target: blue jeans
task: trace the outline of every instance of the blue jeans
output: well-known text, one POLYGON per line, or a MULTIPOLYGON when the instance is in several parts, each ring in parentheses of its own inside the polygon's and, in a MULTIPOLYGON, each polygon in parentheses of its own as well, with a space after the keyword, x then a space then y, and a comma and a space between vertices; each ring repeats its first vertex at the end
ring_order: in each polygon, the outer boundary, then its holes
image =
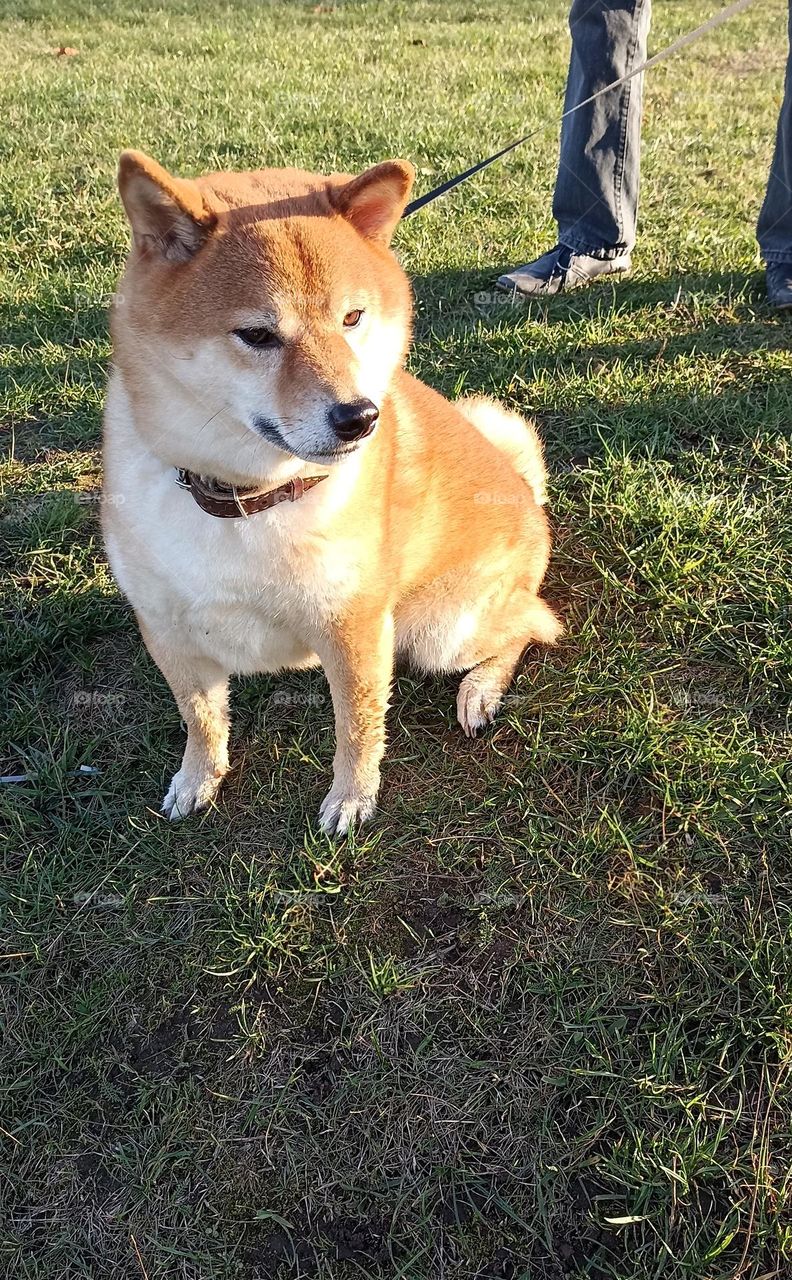
MULTIPOLYGON (((640 138, 643 79, 642 74, 573 114, 562 124, 559 166, 552 209, 559 229, 559 241, 577 252, 610 259, 635 245, 640 173, 640 138)), ((645 59, 652 0, 573 0, 569 18, 572 46, 565 101, 565 111, 631 71, 645 59)), ((766 263, 792 260, 792 56, 787 63, 784 97, 778 123, 775 151, 757 230, 761 254, 766 263)), ((789 35, 792 48, 792 4, 789 35)))

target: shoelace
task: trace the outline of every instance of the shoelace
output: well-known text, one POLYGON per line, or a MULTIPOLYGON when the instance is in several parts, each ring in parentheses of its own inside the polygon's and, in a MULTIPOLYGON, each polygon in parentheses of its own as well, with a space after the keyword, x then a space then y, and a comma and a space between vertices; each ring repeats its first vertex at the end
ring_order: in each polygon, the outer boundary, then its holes
POLYGON ((570 267, 573 254, 572 249, 560 243, 558 247, 558 254, 556 264, 551 275, 551 279, 558 274, 561 278, 561 288, 563 289, 570 267))

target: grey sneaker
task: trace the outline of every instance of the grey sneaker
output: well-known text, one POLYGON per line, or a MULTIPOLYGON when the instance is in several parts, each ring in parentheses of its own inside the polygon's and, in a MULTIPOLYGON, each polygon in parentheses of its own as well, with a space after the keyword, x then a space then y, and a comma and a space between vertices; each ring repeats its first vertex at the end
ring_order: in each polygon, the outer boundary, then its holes
POLYGON ((787 309, 792 308, 792 261, 780 263, 768 263, 766 269, 766 277, 768 300, 775 309, 787 309))
POLYGON ((528 295, 550 295, 580 287, 604 276, 628 273, 631 267, 630 253, 626 251, 613 258, 603 259, 576 253, 568 247, 560 244, 536 260, 498 278, 497 287, 503 290, 528 295))

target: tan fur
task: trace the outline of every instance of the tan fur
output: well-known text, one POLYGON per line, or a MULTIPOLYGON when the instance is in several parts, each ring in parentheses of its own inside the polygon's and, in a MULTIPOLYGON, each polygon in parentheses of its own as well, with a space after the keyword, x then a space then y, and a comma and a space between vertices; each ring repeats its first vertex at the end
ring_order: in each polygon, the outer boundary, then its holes
POLYGON ((184 761, 166 797, 165 810, 174 818, 209 802, 228 766, 226 692, 230 674, 322 664, 330 682, 336 721, 335 781, 320 811, 324 829, 341 833, 374 810, 394 657, 402 655, 426 671, 465 671, 458 702, 459 723, 471 736, 490 720, 528 642, 555 643, 561 624, 538 595, 550 551, 542 445, 531 426, 493 401, 478 399, 453 405, 403 371, 412 318, 409 286, 387 243, 409 193, 411 171, 404 161, 387 162, 354 179, 276 170, 176 180, 140 153, 124 153, 118 179, 135 240, 112 314, 115 360, 105 420, 106 539, 113 570, 136 610, 147 646, 172 687, 189 732, 184 761), (238 522, 209 517, 174 483, 177 466, 233 483, 273 486, 293 477, 323 474, 328 478, 298 501, 238 522), (339 455, 327 414, 334 404, 371 399, 381 412, 374 433, 339 455), (279 347, 249 349, 234 331, 259 327, 277 331, 279 347), (344 315, 364 312, 355 331, 344 326, 344 315))

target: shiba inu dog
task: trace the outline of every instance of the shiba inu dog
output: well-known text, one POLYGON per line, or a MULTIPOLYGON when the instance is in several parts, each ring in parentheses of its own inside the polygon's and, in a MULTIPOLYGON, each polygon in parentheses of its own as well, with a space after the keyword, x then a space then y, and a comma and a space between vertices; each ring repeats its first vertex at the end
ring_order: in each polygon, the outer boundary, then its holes
POLYGON ((462 672, 456 711, 464 733, 473 736, 491 720, 527 644, 556 642, 561 623, 538 594, 550 553, 542 446, 531 425, 488 399, 449 402, 403 370, 411 329, 411 291, 389 243, 412 186, 413 170, 404 160, 386 161, 353 178, 279 169, 178 179, 140 152, 122 154, 118 186, 132 229, 132 249, 112 313, 114 356, 105 416, 105 537, 112 570, 136 613, 145 644, 173 691, 188 733, 184 757, 162 804, 167 816, 179 818, 210 804, 228 768, 229 676, 322 665, 330 684, 337 741, 332 784, 319 812, 322 829, 340 835, 375 809, 394 659, 405 658, 423 672, 462 672))

